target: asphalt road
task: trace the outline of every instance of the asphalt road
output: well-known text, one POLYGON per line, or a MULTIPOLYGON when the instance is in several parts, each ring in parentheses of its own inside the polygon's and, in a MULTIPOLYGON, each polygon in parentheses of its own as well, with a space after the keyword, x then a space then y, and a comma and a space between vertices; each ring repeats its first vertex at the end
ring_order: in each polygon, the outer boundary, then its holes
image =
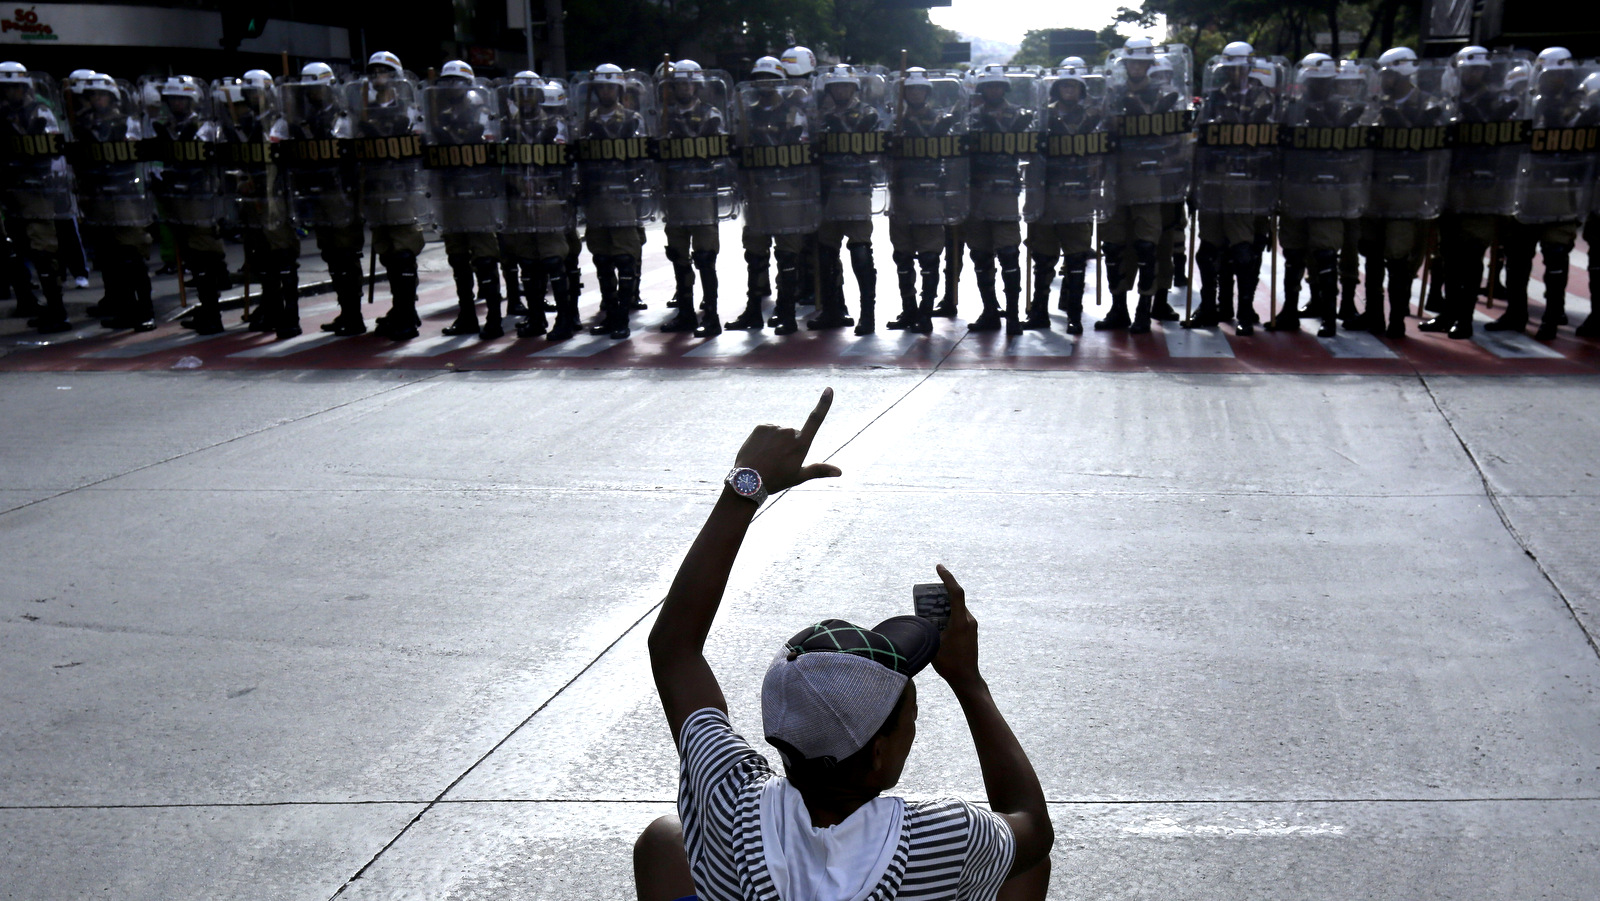
MULTIPOLYGON (((675 758, 643 656, 656 605, 752 423, 799 424, 824 384, 838 395, 815 448, 846 474, 775 499, 754 526, 708 649, 741 730, 759 735, 758 676, 780 640, 825 615, 868 621, 910 609, 910 588, 944 561, 969 588, 991 684, 1041 775, 1057 825, 1052 899, 1592 899, 1600 877, 1600 461, 1600 377, 1127 373, 924 368, 533 371, 11 372, 0 380, 0 834, 0 897, 8 899, 628 899, 632 837, 675 798, 675 758)), ((904 794, 984 796, 980 774, 953 697, 928 675, 904 794)))

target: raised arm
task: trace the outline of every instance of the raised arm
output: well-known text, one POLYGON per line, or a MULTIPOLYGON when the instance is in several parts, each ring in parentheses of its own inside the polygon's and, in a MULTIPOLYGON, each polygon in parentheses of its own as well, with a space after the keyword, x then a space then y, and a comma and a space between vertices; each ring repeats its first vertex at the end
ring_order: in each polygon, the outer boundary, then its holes
POLYGON ((949 623, 940 638, 940 649, 932 664, 937 672, 950 686, 963 709, 975 746, 990 807, 1008 821, 1017 845, 1009 877, 1029 871, 1049 854, 1054 838, 1045 797, 1030 760, 997 707, 978 666, 977 624, 967 608, 963 589, 942 564, 936 568, 950 595, 949 623))
MULTIPOLYGON (((670 588, 648 640, 653 675, 675 743, 684 720, 696 710, 712 707, 726 712, 726 702, 702 651, 739 549, 758 505, 724 485, 711 514, 687 553, 670 588)), ((756 426, 739 451, 734 466, 754 469, 759 475, 770 496, 813 478, 840 476, 840 469, 828 464, 804 464, 805 456, 830 407, 833 393, 827 388, 800 431, 769 425, 756 426)))

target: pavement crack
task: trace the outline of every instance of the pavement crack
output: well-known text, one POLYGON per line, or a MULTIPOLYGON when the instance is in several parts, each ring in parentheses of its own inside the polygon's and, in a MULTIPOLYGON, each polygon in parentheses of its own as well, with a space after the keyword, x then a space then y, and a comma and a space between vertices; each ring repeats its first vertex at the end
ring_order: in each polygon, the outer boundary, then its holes
POLYGON ((1585 625, 1568 595, 1564 592, 1532 547, 1516 527, 1493 487, 1478 455, 1474 452, 1444 409, 1426 376, 1419 374, 1419 380, 1442 419, 1458 442, 1463 452, 1474 468, 1482 484, 1484 493, 1507 533, 1523 552, 1534 564, 1541 576, 1561 601, 1596 656, 1600 658, 1600 641, 1585 625))

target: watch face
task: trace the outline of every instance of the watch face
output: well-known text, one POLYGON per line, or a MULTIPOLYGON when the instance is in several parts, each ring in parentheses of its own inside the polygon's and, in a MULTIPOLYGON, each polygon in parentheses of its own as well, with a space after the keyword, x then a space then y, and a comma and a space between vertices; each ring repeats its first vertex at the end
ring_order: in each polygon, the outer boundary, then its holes
POLYGON ((732 477, 732 485, 735 491, 741 495, 747 497, 753 496, 760 488, 760 477, 753 469, 743 468, 736 471, 732 477))

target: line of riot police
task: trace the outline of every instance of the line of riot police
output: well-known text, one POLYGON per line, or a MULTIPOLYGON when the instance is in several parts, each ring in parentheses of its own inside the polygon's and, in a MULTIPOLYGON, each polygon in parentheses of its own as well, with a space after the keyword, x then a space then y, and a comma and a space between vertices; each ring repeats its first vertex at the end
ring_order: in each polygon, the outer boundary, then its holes
POLYGON ((109 329, 154 327, 147 266, 152 219, 170 227, 200 303, 183 324, 205 335, 223 330, 218 300, 227 278, 220 235, 228 227, 242 234, 249 276, 263 286, 250 328, 298 336, 298 226, 313 232, 340 307, 326 331, 361 335, 365 235, 385 269, 392 305, 374 330, 397 341, 417 336, 417 263, 426 226, 441 232, 460 307, 446 335, 503 336, 502 302, 519 336, 563 340, 579 332, 579 242, 588 243, 602 304, 589 332, 625 339, 637 309, 646 223, 661 218, 676 284, 665 329, 710 338, 725 329, 797 331, 797 307, 815 304, 808 328, 877 328, 873 220, 886 213, 901 309, 884 326, 923 334, 958 310, 951 274, 968 251, 982 304, 970 331, 1050 329, 1049 296, 1059 270, 1067 332, 1080 334, 1088 268, 1097 261, 1112 306, 1094 327, 1143 333, 1157 320, 1204 328, 1231 321, 1246 336, 1261 322, 1254 298, 1268 247, 1284 250, 1284 305, 1266 327, 1293 331, 1309 315, 1329 337, 1342 325, 1401 338, 1413 284, 1426 258, 1438 289, 1424 330, 1469 337, 1485 254, 1504 262, 1507 310, 1489 329, 1525 329, 1532 258, 1543 251, 1546 311, 1538 336, 1552 338, 1563 319, 1568 258, 1585 217, 1593 238, 1600 67, 1553 47, 1536 56, 1469 47, 1447 60, 1427 60, 1399 47, 1370 62, 1311 54, 1294 66, 1236 41, 1196 73, 1187 49, 1133 38, 1096 68, 1073 56, 1054 68, 991 66, 969 72, 817 64, 806 47, 760 59, 744 82, 689 60, 665 62, 652 74, 607 64, 564 81, 526 72, 493 84, 456 60, 424 83, 382 50, 352 79, 319 62, 278 83, 259 69, 206 85, 186 75, 131 84, 81 69, 60 86, 13 63, 0 64, 5 231, 34 264, 46 301, 34 320, 43 332, 66 329, 52 220, 79 216, 108 288, 98 312, 109 329), (743 312, 724 324, 717 299, 721 223, 741 215, 748 285, 743 312), (1168 303, 1189 233, 1200 298, 1184 318, 1168 303), (1365 258, 1366 308, 1356 309, 1357 258, 1365 258), (857 290, 854 316, 846 298, 845 255, 857 290))

